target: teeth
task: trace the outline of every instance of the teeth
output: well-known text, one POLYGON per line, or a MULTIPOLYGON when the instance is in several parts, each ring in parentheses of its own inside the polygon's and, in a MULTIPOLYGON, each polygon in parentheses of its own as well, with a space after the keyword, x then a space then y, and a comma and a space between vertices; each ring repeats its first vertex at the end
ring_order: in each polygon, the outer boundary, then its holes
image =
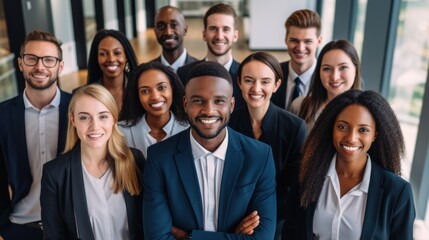
POLYGON ((263 95, 250 94, 250 97, 254 99, 258 99, 258 100, 263 98, 263 95))
POLYGON ((89 134, 88 136, 91 138, 97 138, 102 136, 102 134, 89 134))
POLYGON ((206 124, 212 124, 216 122, 218 120, 216 119, 201 119, 201 123, 202 122, 206 124))
POLYGON ((165 39, 165 42, 171 42, 176 41, 172 38, 170 39, 165 39))
POLYGON ((38 78, 46 78, 47 76, 47 75, 33 74, 33 77, 38 78))
POLYGON ((151 104, 151 107, 157 108, 161 107, 164 103, 165 102, 159 102, 157 103, 151 104))
POLYGON ((355 147, 347 146, 343 145, 343 148, 349 151, 355 151, 359 149, 359 147, 355 147))
POLYGON ((114 71, 118 69, 118 66, 107 66, 107 69, 111 71, 114 71))

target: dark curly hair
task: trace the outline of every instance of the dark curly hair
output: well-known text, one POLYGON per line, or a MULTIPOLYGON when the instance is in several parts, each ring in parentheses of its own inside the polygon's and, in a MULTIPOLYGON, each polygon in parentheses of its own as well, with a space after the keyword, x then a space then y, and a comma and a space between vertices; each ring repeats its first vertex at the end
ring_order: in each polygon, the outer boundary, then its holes
POLYGON ((404 155, 405 149, 403 135, 398 121, 394 112, 387 101, 379 93, 372 91, 349 90, 334 98, 326 107, 318 118, 305 143, 303 149, 303 156, 299 179, 301 191, 301 196, 300 198, 301 206, 306 207, 312 202, 317 201, 322 189, 325 177, 332 159, 336 151, 333 142, 333 129, 336 118, 347 106, 356 104, 364 107, 368 109, 375 121, 377 135, 368 152, 372 160, 384 168, 390 170, 400 176, 401 166, 401 159, 404 155))
POLYGON ((347 54, 352 62, 356 69, 355 77, 354 82, 351 89, 361 89, 361 66, 358 54, 352 43, 346 40, 338 40, 329 42, 325 45, 318 56, 316 68, 315 68, 308 94, 303 100, 301 109, 298 115, 308 123, 313 121, 322 104, 326 101, 327 97, 327 91, 323 85, 321 80, 320 73, 322 61, 326 53, 332 50, 338 49, 342 51, 347 54))
POLYGON ((137 58, 131 44, 125 35, 121 32, 117 30, 109 29, 102 29, 96 33, 91 44, 88 61, 88 67, 87 84, 98 83, 102 84, 103 74, 99 65, 98 60, 98 48, 101 41, 102 40, 107 37, 112 37, 116 39, 120 42, 124 49, 126 57, 129 67, 130 72, 125 72, 125 76, 129 79, 131 71, 135 69, 138 63, 137 58))
POLYGON ((172 104, 170 108, 174 115, 177 120, 182 123, 186 121, 186 117, 185 112, 183 106, 184 88, 179 78, 172 68, 164 65, 158 62, 151 62, 147 63, 141 64, 131 73, 126 89, 124 102, 122 111, 121 111, 119 119, 126 121, 126 126, 132 126, 138 123, 139 121, 146 112, 146 111, 141 104, 139 97, 138 82, 140 75, 149 70, 157 70, 162 72, 168 77, 170 84, 172 88, 172 104))

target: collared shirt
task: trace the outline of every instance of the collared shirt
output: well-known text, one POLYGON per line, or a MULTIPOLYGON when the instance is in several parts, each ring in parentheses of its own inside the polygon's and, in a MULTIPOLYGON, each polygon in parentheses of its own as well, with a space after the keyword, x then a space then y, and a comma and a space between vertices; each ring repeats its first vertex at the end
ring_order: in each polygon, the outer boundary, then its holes
POLYGON ((224 164, 228 143, 228 131, 226 127, 226 135, 220 146, 213 152, 209 152, 196 141, 192 135, 192 129, 190 132, 191 146, 199 184, 202 202, 204 226, 204 230, 209 231, 216 231, 217 229, 219 202, 220 191, 222 179, 224 164))
MULTIPOLYGON (((147 158, 147 151, 148 147, 158 142, 149 133, 151 129, 146 120, 146 113, 136 125, 130 127, 126 126, 124 122, 120 122, 118 125, 120 129, 125 136, 128 146, 136 148, 142 151, 143 154, 146 160, 147 158)), ((174 115, 170 110, 170 118, 166 125, 162 128, 166 135, 161 141, 162 141, 188 128, 189 124, 182 123, 176 120, 174 115)))
POLYGON ((59 109, 61 93, 58 87, 57 88, 55 96, 50 103, 41 109, 36 108, 30 101, 26 95, 25 89, 24 92, 23 97, 25 109, 25 130, 29 165, 33 180, 29 193, 16 204, 9 218, 12 223, 22 224, 41 220, 40 195, 42 171, 43 164, 55 158, 57 154, 58 137, 59 127, 59 109))
POLYGON ((328 239, 337 240, 348 239, 352 240, 360 238, 362 230, 366 207, 371 171, 371 160, 369 154, 367 161, 364 174, 362 181, 340 198, 340 188, 339 179, 335 168, 337 155, 334 155, 327 173, 317 205, 313 220, 313 232, 315 239, 328 239))
POLYGON ((82 161, 82 168, 85 194, 87 203, 88 213, 92 231, 94 235, 95 240, 110 240, 121 239, 126 240, 130 238, 128 224, 127 211, 124 197, 122 191, 120 191, 116 194, 112 191, 113 174, 109 168, 101 178, 96 178, 89 173, 82 161))
MULTIPOLYGON (((232 57, 227 61, 229 62, 227 62, 222 66, 226 67, 224 68, 229 71, 231 67, 233 62, 233 58, 232 57)), ((205 61, 209 61, 206 56, 205 61)))
POLYGON ((167 66, 169 66, 173 68, 174 72, 177 72, 177 69, 180 67, 185 65, 186 58, 187 54, 187 50, 185 48, 184 50, 180 56, 171 64, 167 61, 163 55, 162 53, 161 56, 161 63, 167 66))
POLYGON ((300 86, 300 92, 303 94, 300 96, 305 96, 308 94, 313 74, 317 64, 317 60, 315 59, 311 67, 306 71, 300 75, 297 74, 293 69, 291 65, 291 63, 289 63, 289 71, 287 87, 287 91, 286 96, 288 96, 286 99, 286 104, 285 102, 286 109, 289 109, 289 107, 291 103, 292 93, 295 87, 295 80, 298 76, 300 79, 302 84, 298 85, 300 86))

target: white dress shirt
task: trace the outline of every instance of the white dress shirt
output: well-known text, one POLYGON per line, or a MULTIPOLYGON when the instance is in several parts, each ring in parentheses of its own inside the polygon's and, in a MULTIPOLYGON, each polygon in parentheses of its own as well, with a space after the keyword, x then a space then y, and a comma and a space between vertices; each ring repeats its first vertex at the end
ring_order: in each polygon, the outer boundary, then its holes
POLYGON ((58 137, 59 127, 59 109, 61 93, 57 86, 57 88, 55 96, 49 104, 41 109, 36 108, 28 99, 24 90, 23 98, 25 109, 25 130, 29 165, 33 180, 29 193, 15 205, 13 211, 9 217, 10 221, 18 224, 22 224, 41 220, 40 194, 42 171, 43 164, 55 158, 57 154, 58 137))
POLYGON ((112 187, 113 179, 113 175, 110 169, 110 167, 101 178, 96 178, 89 173, 83 163, 82 164, 83 178, 88 211, 90 221, 95 240, 113 240, 120 239, 125 240, 129 239, 129 231, 128 226, 127 211, 123 194, 120 190, 116 195, 113 191, 112 187))
POLYGON ((161 56, 161 63, 172 68, 173 68, 174 72, 177 72, 177 69, 180 67, 185 65, 187 53, 187 51, 184 47, 184 50, 180 56, 171 64, 169 63, 163 55, 162 53, 161 56))
POLYGON ((327 173, 320 196, 318 200, 313 220, 313 229, 314 239, 327 240, 341 240, 345 239, 350 240, 360 239, 362 230, 366 207, 368 191, 370 181, 371 169, 371 162, 369 154, 365 170, 364 176, 361 182, 340 198, 340 186, 338 176, 335 168, 336 162, 336 155, 334 155, 327 173))
POLYGON ((202 202, 203 216, 204 223, 203 223, 205 231, 216 231, 217 229, 219 201, 220 191, 222 179, 224 164, 228 143, 228 131, 226 127, 226 135, 220 146, 213 152, 209 152, 196 141, 192 135, 192 131, 190 131, 190 136, 191 146, 199 184, 202 202))
POLYGON ((301 80, 301 84, 299 85, 300 89, 301 96, 307 96, 310 86, 313 74, 317 64, 317 60, 315 59, 311 67, 306 71, 300 75, 297 74, 293 69, 290 62, 289 63, 289 72, 287 80, 287 86, 288 86, 286 90, 286 100, 285 105, 287 110, 291 104, 292 93, 295 87, 295 80, 298 76, 301 80))

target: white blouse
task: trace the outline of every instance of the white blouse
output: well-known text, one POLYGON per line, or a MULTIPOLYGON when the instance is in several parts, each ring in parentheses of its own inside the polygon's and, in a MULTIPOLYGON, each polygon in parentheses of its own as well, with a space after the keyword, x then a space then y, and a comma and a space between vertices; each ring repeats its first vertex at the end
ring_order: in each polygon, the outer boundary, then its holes
POLYGON ((82 164, 84 185, 88 211, 91 225, 95 240, 111 240, 122 239, 126 240, 129 239, 129 232, 126 206, 122 191, 114 194, 112 187, 113 177, 110 167, 101 178, 97 178, 89 174, 82 162, 82 164))
POLYGON ((362 182, 357 185, 340 198, 340 186, 338 176, 335 169, 336 159, 336 153, 332 160, 319 197, 313 220, 313 229, 314 239, 327 240, 327 239, 338 240, 347 239, 349 240, 360 239, 365 214, 367 199, 371 170, 371 162, 369 154, 362 182))

